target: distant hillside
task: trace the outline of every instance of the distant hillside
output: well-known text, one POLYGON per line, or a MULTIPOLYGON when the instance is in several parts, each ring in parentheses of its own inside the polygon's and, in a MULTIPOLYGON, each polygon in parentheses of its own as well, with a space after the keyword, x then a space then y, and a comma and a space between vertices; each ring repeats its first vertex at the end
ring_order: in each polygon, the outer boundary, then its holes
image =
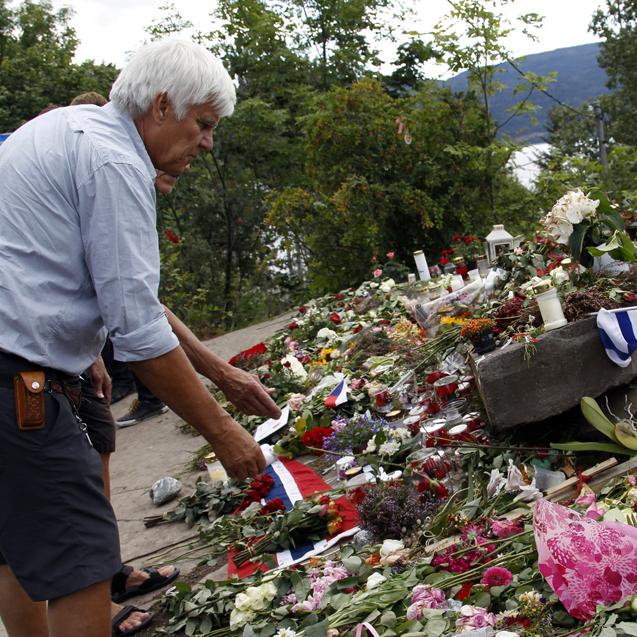
MULTIPOLYGON (((576 107, 586 100, 608 92, 606 85, 607 77, 605 71, 598 66, 597 59, 600 44, 595 43, 558 49, 528 56, 518 64, 524 72, 531 71, 539 75, 545 75, 552 71, 557 72, 557 80, 549 85, 548 90, 551 94, 563 102, 576 107)), ((538 125, 534 126, 529 117, 517 116, 505 125, 501 132, 510 135, 516 139, 536 142, 546 140, 546 128, 549 111, 557 104, 553 100, 536 90, 531 97, 532 102, 542 108, 537 114, 538 125)), ((513 89, 521 81, 521 76, 507 64, 502 64, 503 72, 497 74, 497 80, 508 87, 492 98, 492 112, 496 121, 503 122, 511 115, 506 110, 518 102, 525 93, 513 94, 513 89)), ((445 83, 457 91, 465 91, 467 86, 467 73, 463 72, 445 83)))

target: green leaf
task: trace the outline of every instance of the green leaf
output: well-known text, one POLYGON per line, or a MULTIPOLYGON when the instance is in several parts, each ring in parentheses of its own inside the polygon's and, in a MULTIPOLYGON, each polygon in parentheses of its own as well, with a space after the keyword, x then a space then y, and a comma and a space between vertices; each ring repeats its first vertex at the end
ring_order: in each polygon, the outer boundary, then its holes
POLYGON ((353 554, 352 556, 344 558, 342 561, 344 567, 349 571, 356 574, 363 564, 363 560, 359 557, 353 554))
POLYGON ((586 234, 590 227, 587 222, 583 222, 574 226, 574 230, 569 239, 569 247, 570 247, 572 256, 578 261, 582 262, 582 258, 584 245, 586 234))
POLYGON ((615 435, 615 429, 613 424, 606 416, 595 400, 590 397, 583 397, 580 402, 580 407, 583 415, 590 424, 607 437, 614 442, 618 442, 618 441, 615 435))
POLYGON ((484 608, 489 608, 491 601, 491 595, 485 591, 478 594, 475 599, 474 605, 484 608))
POLYGON ((590 443, 574 441, 576 442, 564 443, 551 443, 551 448, 569 451, 598 451, 623 455, 635 455, 637 452, 616 444, 608 443, 598 443, 592 442, 590 443))
POLYGON ((440 618, 430 618, 427 622, 424 629, 428 637, 439 637, 444 634, 447 630, 448 624, 447 620, 440 618))
POLYGON ((617 630, 622 632, 627 635, 633 636, 637 636, 637 623, 633 622, 619 622, 615 627, 617 630))

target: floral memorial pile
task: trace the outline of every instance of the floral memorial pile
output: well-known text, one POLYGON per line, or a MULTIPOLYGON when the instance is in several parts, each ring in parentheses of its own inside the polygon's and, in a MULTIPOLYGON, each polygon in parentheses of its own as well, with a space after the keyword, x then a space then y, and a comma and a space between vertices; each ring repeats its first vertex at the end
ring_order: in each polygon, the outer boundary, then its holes
POLYGON ((183 520, 197 529, 198 539, 189 550, 206 562, 227 554, 229 578, 192 587, 179 583, 161 603, 170 620, 163 631, 188 635, 262 637, 353 637, 362 623, 381 636, 550 637, 572 635, 637 636, 637 461, 630 458, 637 448, 631 413, 613 423, 592 399, 583 397, 583 415, 610 440, 580 443, 550 440, 523 445, 495 438, 489 429, 469 361, 516 342, 524 344, 523 365, 531 365, 543 333, 597 312, 631 306, 636 300, 635 246, 625 230, 622 216, 602 195, 567 194, 544 219, 544 230, 529 239, 516 239, 484 268, 483 244, 475 237, 457 237, 423 281, 396 282, 406 269, 394 262, 394 254, 361 286, 303 304, 295 318, 274 337, 236 356, 231 363, 257 373, 286 409, 280 422, 261 423, 257 418, 236 416, 258 439, 271 443, 278 458, 262 475, 245 484, 202 480, 194 493, 153 524, 183 520))

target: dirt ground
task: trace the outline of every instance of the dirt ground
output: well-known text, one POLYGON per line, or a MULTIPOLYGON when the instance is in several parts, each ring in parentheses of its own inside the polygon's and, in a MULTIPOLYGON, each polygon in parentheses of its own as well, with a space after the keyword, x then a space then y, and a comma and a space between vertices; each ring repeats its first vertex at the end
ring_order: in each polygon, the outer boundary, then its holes
MULTIPOLYGON (((178 428, 184 422, 170 410, 161 416, 118 431, 116 452, 111 458, 111 479, 112 501, 118 520, 123 561, 138 566, 156 565, 163 549, 194 534, 183 524, 167 524, 146 529, 143 523, 143 517, 160 514, 174 507, 174 502, 157 508, 149 497, 149 488, 159 478, 170 476, 180 479, 183 484, 181 496, 191 492, 200 473, 189 469, 188 465, 193 456, 204 444, 202 437, 185 434, 178 428)), ((286 314, 269 321, 255 325, 206 341, 208 347, 226 360, 237 353, 267 338, 288 322, 291 315, 286 314)), ((212 569, 196 569, 196 561, 184 561, 179 563, 182 578, 188 581, 197 580, 212 569)), ((126 413, 135 396, 131 396, 112 407, 116 418, 126 413)), ((154 597, 161 595, 160 591, 145 597, 136 597, 127 602, 146 608, 151 604, 154 597)), ((0 621, 0 637, 8 636, 0 621)), ((155 632, 151 630, 140 634, 151 635, 155 632)))

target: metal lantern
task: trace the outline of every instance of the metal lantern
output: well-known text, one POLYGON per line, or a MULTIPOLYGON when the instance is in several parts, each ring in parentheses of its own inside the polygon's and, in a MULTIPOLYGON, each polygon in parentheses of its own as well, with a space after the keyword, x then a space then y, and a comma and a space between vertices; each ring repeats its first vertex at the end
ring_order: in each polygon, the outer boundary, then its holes
POLYGON ((486 238, 486 243, 487 257, 492 264, 500 253, 512 251, 514 247, 515 241, 512 235, 504 229, 504 225, 500 224, 495 224, 486 238))

